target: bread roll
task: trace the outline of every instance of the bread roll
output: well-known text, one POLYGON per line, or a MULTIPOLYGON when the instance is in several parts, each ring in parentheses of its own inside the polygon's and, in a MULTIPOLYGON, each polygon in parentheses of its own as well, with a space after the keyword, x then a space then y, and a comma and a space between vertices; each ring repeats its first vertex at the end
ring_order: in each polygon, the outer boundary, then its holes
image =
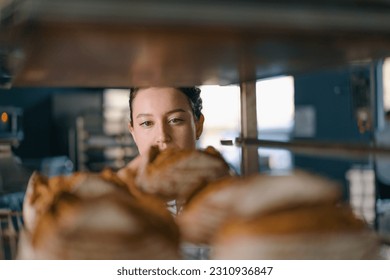
POLYGON ((99 173, 84 173, 82 177, 73 184, 68 191, 74 193, 83 198, 87 198, 96 197, 103 195, 110 192, 120 191, 125 195, 129 194, 126 184, 110 169, 105 169, 99 173))
POLYGON ((166 201, 154 195, 145 192, 140 189, 137 185, 135 181, 136 175, 131 169, 124 168, 118 172, 118 176, 121 180, 126 186, 131 195, 135 197, 140 203, 153 210, 164 217, 167 216, 171 216, 171 212, 167 211, 167 205, 166 201))
POLYGON ((341 185, 333 180, 314 174, 299 170, 296 170, 290 174, 275 176, 260 174, 253 175, 247 178, 243 178, 241 182, 242 187, 237 192, 237 199, 234 201, 233 210, 238 216, 248 217, 268 212, 272 212, 281 209, 292 208, 301 205, 314 205, 322 203, 336 203, 342 199, 341 185))
POLYGON ((106 169, 99 173, 77 172, 66 176, 62 175, 49 178, 35 171, 31 176, 29 180, 23 204, 23 216, 26 230, 33 231, 37 217, 46 211, 53 201, 56 194, 63 191, 76 193, 77 195, 85 198, 98 196, 109 192, 118 190, 126 193, 130 193, 126 184, 118 177, 116 173, 109 169, 106 169))
POLYGON ((226 178, 209 184, 203 189, 196 194, 184 205, 183 210, 177 219, 178 223, 183 234, 183 238, 189 242, 209 244, 214 232, 228 219, 237 216, 248 218, 262 213, 271 212, 280 209, 294 207, 297 205, 310 205, 325 202, 334 203, 341 199, 341 194, 339 186, 333 181, 301 171, 297 171, 292 174, 281 176, 273 176, 261 174, 257 174, 247 177, 236 177, 226 178))
POLYGON ((229 167, 222 157, 214 148, 210 147, 204 150, 185 150, 169 149, 159 152, 157 147, 152 147, 148 155, 144 160, 136 176, 136 183, 144 192, 159 196, 167 200, 177 199, 182 203, 196 190, 204 186, 209 182, 225 176, 230 175, 229 167))
POLYGON ((211 258, 216 259, 376 259, 380 258, 378 240, 374 233, 366 227, 365 223, 355 216, 349 206, 343 205, 326 204, 301 206, 270 212, 246 219, 237 217, 224 224, 216 234, 213 243, 213 250, 211 258))
POLYGON ((197 244, 209 244, 212 237, 219 227, 230 217, 235 214, 232 211, 232 206, 237 198, 236 193, 241 181, 240 177, 226 177, 210 183, 200 191, 193 196, 183 207, 182 212, 177 216, 177 220, 182 236, 185 241, 197 244))
POLYGON ((24 227, 29 231, 33 231, 36 223, 37 218, 45 212, 51 204, 56 194, 62 191, 70 191, 74 185, 83 180, 85 173, 75 173, 70 176, 57 176, 49 178, 36 172, 34 172, 30 177, 27 187, 23 203, 23 209, 22 213, 24 222, 24 227))
POLYGON ((343 205, 341 198, 341 188, 336 182, 320 176, 301 171, 295 171, 294 173, 284 176, 255 175, 242 179, 235 191, 236 199, 230 201, 230 215, 216 230, 210 242, 213 248, 211 258, 216 259, 361 259, 380 258, 378 240, 374 232, 368 228, 366 224, 355 216, 349 205, 343 205))
POLYGON ((21 239, 19 244, 18 257, 22 259, 179 259, 179 233, 178 228, 162 200, 142 193, 134 185, 130 187, 134 182, 130 180, 125 182, 112 171, 108 169, 98 173, 76 173, 69 176, 61 176, 49 178, 36 173, 30 178, 28 194, 25 199, 24 217, 26 217, 26 227, 21 234, 21 239))
POLYGON ((20 258, 44 259, 179 259, 179 233, 172 217, 163 218, 155 212, 145 207, 132 197, 124 195, 120 192, 109 192, 95 197, 83 198, 68 192, 58 193, 55 201, 39 220, 35 230, 30 237, 30 247, 20 248, 20 258))

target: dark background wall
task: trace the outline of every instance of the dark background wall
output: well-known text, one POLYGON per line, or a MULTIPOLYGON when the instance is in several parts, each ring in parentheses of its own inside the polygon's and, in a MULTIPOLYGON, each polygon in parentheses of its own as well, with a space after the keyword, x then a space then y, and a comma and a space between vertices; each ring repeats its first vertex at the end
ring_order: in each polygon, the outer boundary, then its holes
MULTIPOLYGON (((357 68, 333 69, 332 70, 313 73, 306 75, 296 76, 294 81, 295 85, 295 104, 296 108, 300 106, 313 106, 316 112, 315 133, 312 137, 303 137, 295 136, 294 138, 298 140, 329 141, 340 142, 344 143, 351 142, 369 143, 372 138, 372 132, 359 133, 355 112, 356 106, 360 105, 365 102, 360 94, 355 93, 359 91, 354 83, 352 76, 357 76, 362 78, 368 80, 370 76, 369 68, 365 67, 359 67, 357 68)), ((325 175, 342 183, 345 187, 344 196, 348 196, 346 176, 346 172, 355 164, 368 164, 368 157, 365 159, 345 159, 326 157, 304 156, 295 154, 294 161, 296 167, 308 170, 325 175)))
POLYGON ((11 106, 23 109, 23 115, 22 122, 24 133, 24 138, 18 147, 14 148, 14 154, 23 159, 27 159, 49 157, 61 155, 68 155, 69 151, 68 142, 68 131, 74 124, 76 117, 86 111, 102 111, 102 89, 75 89, 69 88, 65 89, 47 88, 13 88, 8 90, 0 89, 0 106, 11 106))

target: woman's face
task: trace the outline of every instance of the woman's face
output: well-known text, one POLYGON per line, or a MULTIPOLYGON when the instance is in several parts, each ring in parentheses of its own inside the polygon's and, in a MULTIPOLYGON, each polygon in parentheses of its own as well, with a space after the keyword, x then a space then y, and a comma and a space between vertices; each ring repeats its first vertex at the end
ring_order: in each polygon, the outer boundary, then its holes
POLYGON ((173 88, 155 88, 142 88, 138 90, 132 104, 132 115, 133 125, 129 124, 129 129, 135 141, 141 155, 146 153, 151 146, 158 146, 161 151, 169 147, 174 147, 184 149, 195 149, 196 139, 201 135, 203 127, 203 114, 198 121, 195 117, 191 108, 190 103, 186 95, 177 89, 173 88))

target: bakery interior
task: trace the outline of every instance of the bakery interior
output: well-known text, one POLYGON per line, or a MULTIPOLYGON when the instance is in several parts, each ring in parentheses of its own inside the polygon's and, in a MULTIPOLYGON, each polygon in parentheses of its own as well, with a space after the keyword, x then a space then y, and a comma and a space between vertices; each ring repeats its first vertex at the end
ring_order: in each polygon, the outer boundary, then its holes
MULTIPOLYGON (((220 238, 214 258, 279 258, 283 259, 348 258, 390 258, 390 158, 390 117, 385 115, 390 109, 390 2, 386 0, 262 1, 247 0, 179 1, 61 0, 0 0, 0 259, 35 258, 29 255, 17 256, 24 225, 22 210, 27 186, 34 171, 47 177, 72 175, 76 172, 98 173, 108 168, 116 172, 139 153, 127 128, 129 87, 170 86, 176 87, 196 85, 201 88, 206 120, 204 133, 198 143, 200 149, 210 145, 216 148, 240 178, 256 175, 271 177, 288 186, 295 177, 285 180, 295 170, 301 170, 337 182, 341 190, 338 199, 352 209, 354 215, 363 221, 369 233, 375 236, 379 253, 375 256, 341 252, 337 255, 305 253, 272 255, 273 248, 258 248, 270 254, 244 253, 233 255, 227 235, 220 238)), ((349 236, 318 239, 317 253, 327 247, 334 249, 349 236)), ((210 243, 202 241, 202 246, 194 246, 197 259, 209 259, 210 243)), ((152 256, 136 255, 133 258, 176 258, 159 252, 152 256)), ((242 200, 233 202, 239 213, 247 198, 244 194, 242 200)), ((75 258, 92 258, 97 257, 77 254, 75 258)), ((259 190, 257 203, 265 200, 259 190)), ((302 242, 294 239, 291 246, 299 246, 302 242)), ((40 258, 57 257, 50 255, 36 255, 40 258)), ((308 177, 307 181, 316 184, 316 179, 308 177)), ((104 258, 116 258, 105 254, 97 256, 104 258)))

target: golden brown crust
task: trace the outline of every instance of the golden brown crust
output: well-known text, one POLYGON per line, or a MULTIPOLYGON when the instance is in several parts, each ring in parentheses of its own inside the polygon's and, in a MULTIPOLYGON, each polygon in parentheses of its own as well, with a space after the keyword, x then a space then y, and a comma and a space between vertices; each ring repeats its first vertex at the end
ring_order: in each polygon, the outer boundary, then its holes
POLYGON ((25 198, 27 198, 29 203, 34 204, 39 198, 41 194, 47 192, 48 180, 47 176, 43 176, 37 172, 34 172, 31 176, 28 185, 28 190, 31 194, 25 198))
POLYGON ((126 186, 131 195, 137 199, 140 203, 151 209, 160 215, 171 218, 171 215, 166 206, 166 202, 158 197, 144 192, 138 187, 135 181, 135 177, 136 175, 134 171, 130 169, 125 168, 118 171, 118 176, 126 186))
POLYGON ((242 187, 237 195, 239 197, 234 205, 234 211, 239 215, 244 217, 255 216, 261 213, 271 212, 283 209, 304 205, 313 205, 325 203, 338 203, 341 199, 341 186, 336 182, 327 178, 302 171, 297 170, 290 174, 279 176, 274 176, 262 174, 256 174, 243 179, 242 181, 243 189, 242 187))
POLYGON ((62 191, 71 191, 74 185, 75 185, 86 177, 88 175, 84 172, 76 172, 69 175, 62 175, 51 177, 48 180, 48 186, 52 193, 56 193, 62 191))
POLYGON ((177 217, 177 222, 181 231, 184 240, 194 243, 205 244, 209 244, 212 237, 217 230, 225 221, 225 220, 234 215, 231 205, 233 200, 236 199, 235 191, 239 182, 241 181, 239 177, 225 177, 210 183, 190 199, 183 207, 183 209, 177 217))
POLYGON ((83 259, 136 259, 141 257, 150 259, 161 258, 165 253, 158 248, 146 247, 145 240, 160 243, 169 253, 166 258, 179 258, 178 252, 179 244, 179 233, 172 217, 161 218, 162 216, 129 196, 124 196, 119 192, 107 193, 97 197, 82 199, 76 195, 68 192, 63 192, 58 194, 55 201, 46 212, 42 215, 32 236, 32 246, 35 251, 37 258, 72 259, 76 257, 83 259), (143 243, 143 249, 139 245, 143 243))
MULTIPOLYGON (((240 177, 234 176, 227 176, 229 177, 224 177, 211 182, 198 190, 190 196, 186 202, 183 206, 183 211, 188 211, 193 209, 197 207, 203 207, 202 203, 203 203, 209 198, 214 195, 218 195, 219 192, 225 189, 229 189, 234 188, 239 187, 242 185, 240 177)), ((231 189, 232 193, 235 189, 231 189)))
POLYGON ((119 187, 119 189, 125 190, 128 191, 127 184, 122 180, 121 179, 116 172, 109 168, 106 168, 100 172, 99 175, 102 179, 108 181, 106 182, 110 182, 119 187))
POLYGON ((284 176, 273 176, 261 174, 257 174, 246 177, 228 177, 213 182, 207 185, 192 197, 189 200, 183 207, 182 213, 178 216, 177 220, 185 240, 192 242, 209 244, 216 231, 218 231, 220 226, 229 220, 236 218, 245 221, 264 215, 271 214, 289 209, 295 209, 301 207, 309 208, 316 205, 329 204, 334 204, 339 201, 341 197, 339 186, 334 182, 326 179, 322 177, 298 171, 292 174, 284 176))
POLYGON ((214 148, 209 145, 206 149, 202 150, 203 149, 191 150, 179 150, 174 148, 170 148, 163 151, 159 151, 157 147, 151 147, 149 154, 149 168, 153 168, 160 169, 163 173, 165 169, 170 169, 172 165, 178 162, 189 159, 195 155, 200 155, 205 156, 208 158, 220 161, 220 164, 228 168, 228 166, 219 152, 214 148))
POLYGON ((376 259, 380 256, 379 252, 378 239, 374 232, 368 228, 364 222, 355 216, 349 205, 336 205, 329 203, 325 203, 317 205, 303 205, 291 208, 281 209, 261 214, 249 218, 235 217, 227 221, 216 233, 212 241, 213 250, 212 259, 303 259, 376 259))
POLYGON ((166 208, 163 201, 148 194, 144 194, 134 185, 133 176, 128 176, 125 181, 112 171, 107 169, 99 173, 75 173, 70 176, 59 176, 48 178, 38 173, 34 173, 30 179, 28 195, 25 200, 29 226, 25 232, 23 246, 20 250, 20 256, 29 258, 48 259, 179 259, 179 231, 174 219, 166 208))
POLYGON ((199 150, 186 150, 168 149, 160 152, 152 147, 149 153, 149 158, 145 159, 138 172, 136 178, 137 185, 144 191, 151 194, 157 195, 167 200, 177 199, 184 202, 194 191, 203 186, 209 182, 228 175, 230 171, 228 165, 219 154, 215 155, 209 151, 199 150))
POLYGON ((227 235, 254 235, 258 236, 269 235, 286 235, 300 233, 333 233, 355 231, 367 230, 365 223, 354 215, 350 207, 346 205, 323 204, 292 208, 273 212, 246 219, 241 217, 236 217, 225 224, 217 235, 229 236, 227 235))
POLYGON ((78 182, 82 180, 85 175, 81 173, 75 173, 70 176, 57 176, 49 178, 35 171, 31 176, 29 180, 23 204, 23 217, 25 222, 25 226, 28 231, 32 231, 35 226, 37 218, 45 212, 49 208, 53 201, 57 193, 64 191, 70 191, 74 185, 78 182))

